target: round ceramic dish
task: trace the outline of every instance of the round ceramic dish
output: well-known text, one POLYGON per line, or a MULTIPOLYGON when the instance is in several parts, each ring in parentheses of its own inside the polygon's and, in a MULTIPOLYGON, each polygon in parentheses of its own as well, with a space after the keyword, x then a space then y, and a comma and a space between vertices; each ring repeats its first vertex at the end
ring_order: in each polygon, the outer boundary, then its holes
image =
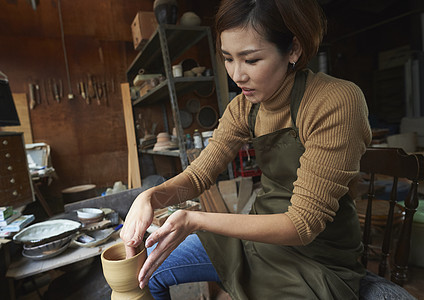
POLYGON ((63 238, 76 232, 80 229, 82 223, 74 221, 65 219, 56 219, 42 222, 34 224, 24 229, 13 237, 13 240, 18 243, 21 243, 32 246, 36 246, 44 244, 58 239, 63 238))
POLYGON ((50 251, 44 253, 39 255, 35 255, 31 253, 28 253, 28 251, 24 249, 21 254, 25 257, 35 260, 41 260, 54 257, 62 253, 67 249, 71 242, 72 241, 69 241, 60 248, 50 251))
POLYGON ((96 208, 82 208, 77 210, 77 215, 80 221, 87 224, 87 223, 91 223, 98 222, 102 220, 104 216, 104 214, 103 210, 96 208))
POLYGON ((26 254, 30 256, 35 256, 46 255, 50 253, 54 252, 61 248, 66 244, 70 242, 73 237, 73 234, 71 234, 63 238, 50 242, 37 246, 33 246, 23 245, 23 249, 24 249, 26 254))
POLYGON ((87 242, 81 242, 83 241, 79 238, 84 234, 78 234, 72 242, 81 247, 88 247, 88 248, 97 246, 98 245, 102 244, 108 241, 108 240, 115 232, 119 232, 122 225, 118 225, 117 227, 113 228, 108 228, 101 230, 94 231, 89 233, 89 236, 93 238, 95 240, 87 242))

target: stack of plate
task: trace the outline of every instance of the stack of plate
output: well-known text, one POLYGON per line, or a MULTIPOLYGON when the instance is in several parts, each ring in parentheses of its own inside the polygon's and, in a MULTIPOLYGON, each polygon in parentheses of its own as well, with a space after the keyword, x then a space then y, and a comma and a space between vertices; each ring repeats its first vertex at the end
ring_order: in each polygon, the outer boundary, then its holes
POLYGON ((23 243, 23 248, 22 255, 28 258, 36 260, 51 258, 65 251, 70 244, 74 235, 81 228, 81 223, 75 221, 64 219, 55 219, 34 224, 26 228, 14 236, 13 240, 18 243, 23 243))
POLYGON ((177 145, 173 142, 171 140, 171 136, 166 132, 162 132, 157 135, 157 141, 153 149, 153 151, 161 151, 173 149, 177 147, 177 145))

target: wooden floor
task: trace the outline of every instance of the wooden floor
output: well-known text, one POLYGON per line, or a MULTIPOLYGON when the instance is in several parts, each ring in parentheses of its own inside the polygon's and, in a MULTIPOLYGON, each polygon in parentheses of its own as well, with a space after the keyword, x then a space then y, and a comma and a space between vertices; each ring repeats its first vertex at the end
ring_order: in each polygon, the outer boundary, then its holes
MULTIPOLYGON (((84 283, 72 284, 68 276, 67 280, 55 280, 48 293, 49 283, 45 281, 45 285, 39 286, 39 291, 43 298, 38 296, 36 291, 33 290, 26 293, 21 290, 17 294, 17 300, 26 300, 41 299, 45 300, 54 299, 82 300, 103 299, 105 295, 110 295, 110 290, 101 274, 101 268, 98 262, 93 264, 92 268, 87 273, 83 280, 84 283)), ((185 284, 173 287, 171 291, 172 300, 203 300, 207 299, 214 300, 231 300, 228 294, 212 285, 213 289, 209 291, 206 283, 196 283, 192 284, 185 284)), ((411 266, 409 276, 410 280, 404 287, 409 293, 419 300, 424 300, 424 268, 411 266)), ((65 273, 58 271, 53 271, 50 273, 51 279, 59 278, 65 273)), ((370 261, 369 268, 372 272, 377 272, 377 265, 376 261, 370 261)))

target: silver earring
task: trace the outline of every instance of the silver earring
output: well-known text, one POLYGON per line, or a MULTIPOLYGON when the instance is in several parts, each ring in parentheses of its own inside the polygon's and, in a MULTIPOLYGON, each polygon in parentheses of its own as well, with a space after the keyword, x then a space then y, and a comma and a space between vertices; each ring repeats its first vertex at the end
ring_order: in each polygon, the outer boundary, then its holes
POLYGON ((291 62, 292 66, 292 69, 295 70, 295 68, 296 62, 294 61, 295 62, 291 62))

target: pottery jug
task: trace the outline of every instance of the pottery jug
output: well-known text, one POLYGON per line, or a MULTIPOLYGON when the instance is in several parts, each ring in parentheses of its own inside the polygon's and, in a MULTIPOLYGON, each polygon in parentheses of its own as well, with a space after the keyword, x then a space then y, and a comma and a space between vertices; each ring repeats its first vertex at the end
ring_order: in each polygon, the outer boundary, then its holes
POLYGON ((159 24, 175 24, 177 23, 178 11, 178 5, 176 0, 155 0, 153 5, 153 9, 155 14, 155 16, 159 24))
POLYGON ((201 23, 201 18, 196 14, 194 12, 188 11, 183 14, 180 19, 180 23, 181 25, 192 26, 199 26, 201 23))
POLYGON ((126 259, 126 253, 124 243, 121 242, 106 249, 101 255, 101 259, 104 277, 112 290, 111 299, 116 300, 132 299, 133 300, 154 300, 147 286, 142 289, 139 288, 138 276, 139 272, 147 257, 147 253, 145 247, 137 254, 130 258, 126 259))

